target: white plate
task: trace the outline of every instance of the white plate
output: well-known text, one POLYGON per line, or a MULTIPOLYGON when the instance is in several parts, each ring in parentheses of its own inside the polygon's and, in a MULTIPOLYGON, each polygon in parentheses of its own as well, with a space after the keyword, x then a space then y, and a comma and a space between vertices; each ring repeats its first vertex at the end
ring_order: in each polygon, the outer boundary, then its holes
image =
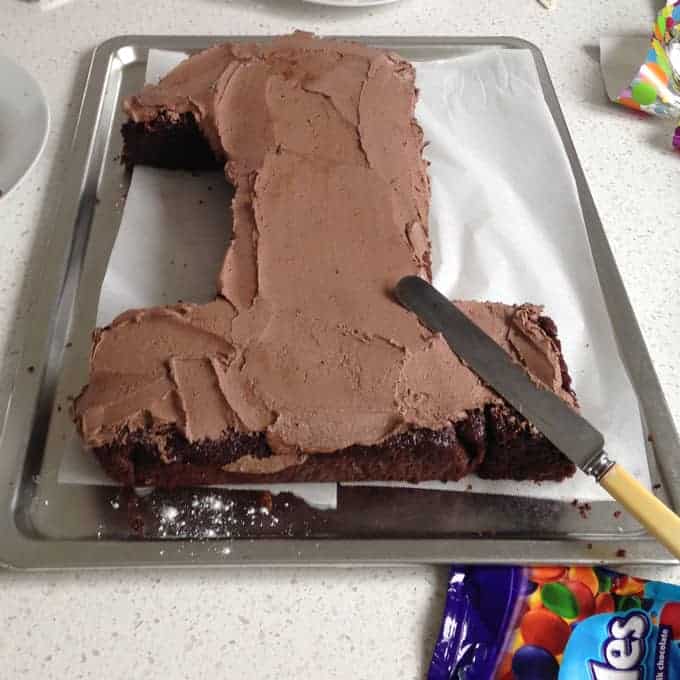
POLYGON ((389 4, 400 1, 398 0, 302 0, 304 2, 321 5, 345 7, 365 7, 379 5, 389 4))
POLYGON ((40 156, 46 142, 49 124, 49 113, 46 99, 38 83, 25 69, 7 57, 0 55, 0 193, 0 200, 16 187, 40 156))

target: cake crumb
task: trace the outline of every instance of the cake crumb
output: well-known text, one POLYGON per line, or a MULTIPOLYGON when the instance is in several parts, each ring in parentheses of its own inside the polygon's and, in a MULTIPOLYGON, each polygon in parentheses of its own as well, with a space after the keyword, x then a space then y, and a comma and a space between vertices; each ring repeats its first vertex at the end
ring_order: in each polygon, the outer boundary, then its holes
POLYGON ((619 510, 618 510, 614 512, 613 515, 615 518, 619 518, 622 514, 623 513, 619 510))
POLYGON ((657 490, 661 488, 662 487, 661 483, 655 483, 652 487, 653 490, 657 490))
POLYGON ((271 492, 266 491, 262 494, 261 499, 262 509, 266 509, 267 515, 273 508, 273 498, 271 492))
POLYGON ((627 551, 626 550, 621 548, 617 550, 616 555, 617 557, 622 558, 626 557, 627 553, 627 551))
POLYGON ((587 545, 587 549, 590 550, 594 549, 593 548, 593 544, 592 543, 588 543, 587 545))
POLYGON ((653 444, 655 443, 655 439, 653 434, 651 433, 649 433, 646 440, 653 444))
POLYGON ((69 341, 69 342, 66 343, 65 347, 67 348, 71 348, 73 344, 73 343, 69 341))
POLYGON ((35 371, 35 367, 33 365, 29 365, 27 368, 27 370, 29 373, 33 373, 35 371))

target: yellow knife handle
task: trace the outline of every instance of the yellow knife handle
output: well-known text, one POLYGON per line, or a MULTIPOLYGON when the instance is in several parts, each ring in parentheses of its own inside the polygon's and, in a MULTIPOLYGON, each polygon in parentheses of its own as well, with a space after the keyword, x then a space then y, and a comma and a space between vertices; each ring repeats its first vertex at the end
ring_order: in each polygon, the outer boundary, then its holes
POLYGON ((652 493, 635 479, 625 468, 618 464, 614 464, 599 480, 600 484, 618 501, 653 535, 676 557, 680 560, 680 517, 676 514, 652 493))

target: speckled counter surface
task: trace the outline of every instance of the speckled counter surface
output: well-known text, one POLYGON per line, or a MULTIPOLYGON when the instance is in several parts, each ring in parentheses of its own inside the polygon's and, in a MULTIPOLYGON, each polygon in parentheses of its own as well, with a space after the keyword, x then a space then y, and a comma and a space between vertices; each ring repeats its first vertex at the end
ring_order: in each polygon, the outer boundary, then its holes
MULTIPOLYGON (((147 0, 142 4, 127 0, 73 0, 59 5, 0 0, 0 52, 23 61, 44 87, 51 109, 52 127, 45 154, 25 182, 0 203, 4 247, 0 248, 0 341, 6 369, 17 356, 15 332, 31 321, 24 288, 39 271, 51 227, 91 48, 103 40, 121 33, 265 34, 285 32, 297 27, 328 34, 515 35, 533 41, 543 50, 588 179, 675 418, 680 418, 680 367, 676 345, 680 330, 680 234, 677 203, 680 156, 669 150, 673 124, 642 119, 608 105, 599 72, 597 45, 602 32, 647 33, 657 5, 649 0, 620 0, 608 3, 558 0, 558 8, 548 13, 534 0, 516 0, 504 3, 487 0, 408 0, 375 9, 347 10, 306 5, 296 0, 147 0)), ((246 571, 132 571, 50 574, 0 574, 0 678, 219 678, 418 678, 424 675, 440 616, 446 577, 444 568, 414 567, 398 569, 253 569, 246 571)), ((638 574, 680 582, 680 569, 632 570, 638 574)))

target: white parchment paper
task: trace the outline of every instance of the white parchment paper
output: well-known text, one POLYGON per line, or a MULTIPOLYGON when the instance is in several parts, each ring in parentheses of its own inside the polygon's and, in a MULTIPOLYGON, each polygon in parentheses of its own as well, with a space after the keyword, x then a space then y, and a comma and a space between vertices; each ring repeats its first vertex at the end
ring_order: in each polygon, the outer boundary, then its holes
MULTIPOLYGON (((418 119, 424 128, 432 183, 431 231, 435 285, 448 296, 517 303, 527 301, 542 304, 557 324, 583 414, 605 433, 608 450, 645 485, 650 485, 638 404, 615 345, 591 256, 575 186, 568 161, 545 101, 531 53, 523 50, 497 50, 436 62, 416 64, 419 93, 418 119)), ((122 222, 102 289, 97 323, 106 324, 122 310, 185 300, 199 302, 211 299, 228 236, 225 217, 229 196, 222 174, 199 176, 140 167, 134 171, 122 222)), ((579 472, 575 478, 559 484, 481 480, 473 476, 456 483, 427 482, 419 487, 566 499, 598 500, 608 497, 594 482, 579 472)), ((85 483, 103 483, 105 476, 75 443, 66 459, 59 477, 85 483)), ((146 78, 152 83, 185 56, 176 53, 151 51, 146 78)), ((314 490, 314 502, 333 506, 336 485, 294 485, 296 494, 314 490)))

